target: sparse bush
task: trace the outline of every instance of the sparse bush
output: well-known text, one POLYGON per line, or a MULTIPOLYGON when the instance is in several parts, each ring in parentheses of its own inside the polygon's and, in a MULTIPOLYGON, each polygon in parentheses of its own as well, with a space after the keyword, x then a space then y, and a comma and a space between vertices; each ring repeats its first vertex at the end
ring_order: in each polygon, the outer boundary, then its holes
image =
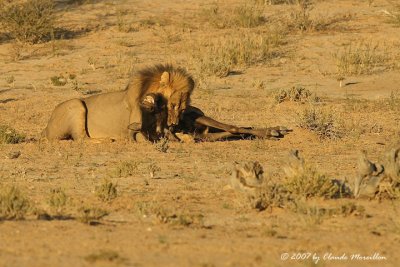
POLYGON ((346 45, 343 50, 336 53, 333 56, 336 61, 337 73, 340 75, 352 75, 371 74, 380 71, 384 70, 389 67, 388 65, 389 57, 387 51, 379 46, 379 44, 374 44, 371 42, 363 42, 359 43, 346 45))
POLYGON ((285 188, 294 195, 307 198, 317 197, 332 198, 340 194, 340 187, 329 178, 325 175, 319 173, 312 167, 305 165, 303 172, 300 172, 295 175, 293 175, 286 177, 285 188))
POLYGON ((388 17, 389 17, 388 22, 393 24, 397 27, 400 27, 400 3, 396 3, 393 1, 389 0, 387 1, 391 4, 391 8, 390 11, 384 10, 384 11, 388 17))
POLYGON ((249 4, 247 3, 237 7, 233 8, 229 8, 223 11, 218 4, 209 9, 203 10, 201 16, 211 25, 217 28, 228 28, 239 27, 250 28, 259 26, 265 23, 266 19, 263 15, 264 7, 263 5, 256 2, 249 4))
POLYGON ((262 2, 269 5, 273 5, 288 4, 288 5, 291 4, 295 4, 299 1, 297 0, 253 0, 258 3, 262 2))
POLYGON ((307 0, 299 0, 298 3, 298 8, 294 11, 290 13, 290 24, 291 28, 293 28, 297 30, 304 31, 311 29, 313 24, 313 20, 310 17, 310 13, 309 13, 312 7, 311 1, 307 0))
POLYGON ((91 225, 96 225, 100 219, 108 215, 108 212, 102 209, 95 207, 82 207, 78 209, 78 214, 77 218, 80 222, 91 225))
POLYGON ((54 0, 28 0, 26 1, 4 1, 0 2, 0 23, 11 37, 11 38, 24 43, 37 43, 46 39, 49 38, 50 34, 54 29, 56 19, 54 11, 54 0))
POLYGON ((192 214, 185 212, 176 211, 159 205, 155 205, 156 202, 137 202, 135 205, 139 216, 145 218, 149 217, 153 217, 158 223, 175 225, 188 226, 195 224, 201 224, 204 216, 201 214, 192 214))
POLYGON ((277 44, 275 40, 267 35, 265 36, 256 34, 244 33, 239 37, 220 38, 209 42, 200 46, 199 51, 195 51, 194 55, 199 63, 200 73, 204 73, 210 75, 214 75, 221 77, 227 76, 232 69, 237 66, 250 66, 260 63, 264 63, 279 56, 280 54, 275 48, 277 44))
POLYGON ((154 35, 158 37, 163 43, 168 44, 172 44, 178 42, 182 40, 181 32, 172 29, 164 28, 157 28, 157 29, 153 31, 154 35))
POLYGON ((166 18, 158 17, 151 17, 149 18, 143 19, 139 21, 139 26, 143 27, 152 28, 156 26, 160 27, 165 26, 167 26, 169 22, 166 18))
POLYGON ((15 85, 15 77, 12 75, 8 76, 7 76, 5 80, 7 84, 11 87, 14 87, 15 85))
POLYGON ((383 101, 386 102, 387 102, 391 110, 399 110, 400 108, 400 88, 399 90, 393 91, 391 93, 388 99, 386 100, 383 101))
POLYGON ((297 0, 297 8, 290 13, 289 18, 287 22, 289 28, 295 31, 307 32, 320 31, 324 31, 334 29, 339 23, 344 22, 350 20, 352 16, 348 14, 343 14, 330 17, 311 17, 310 12, 313 7, 312 1, 308 0, 297 0))
POLYGON ((54 86, 62 86, 66 85, 68 81, 63 75, 58 75, 60 76, 53 76, 50 78, 51 82, 54 86))
POLYGON ((153 162, 148 166, 148 170, 149 172, 150 178, 155 178, 156 173, 162 170, 161 169, 155 162, 153 162))
POLYGON ((128 10, 119 9, 116 11, 117 25, 118 29, 120 32, 124 32, 126 33, 138 31, 138 29, 137 28, 132 26, 132 23, 130 23, 127 21, 128 17, 131 17, 135 15, 136 14, 130 14, 130 11, 128 10))
POLYGON ((262 5, 253 4, 249 5, 250 4, 245 4, 234 9, 231 23, 235 25, 236 26, 249 28, 258 26, 262 24, 266 21, 264 15, 263 17, 263 13, 264 9, 262 5))
POLYGON ((362 206, 351 202, 343 204, 338 207, 325 207, 318 205, 314 204, 310 204, 303 200, 297 199, 291 203, 291 210, 299 214, 304 216, 306 223, 313 225, 317 225, 322 224, 323 221, 328 218, 342 216, 340 217, 356 216, 363 217, 366 209, 362 206))
POLYGON ((313 94, 307 89, 303 87, 297 86, 295 86, 289 89, 282 89, 274 93, 273 96, 275 100, 277 103, 281 103, 285 101, 302 102, 302 103, 307 102, 318 102, 319 100, 320 99, 313 94))
POLYGON ((322 139, 338 139, 342 138, 345 134, 344 126, 342 122, 338 118, 336 112, 332 110, 325 110, 321 108, 311 107, 313 108, 307 108, 300 114, 298 114, 298 126, 301 128, 307 129, 314 132, 322 139))
POLYGON ((95 191, 98 198, 103 201, 106 202, 110 201, 116 198, 118 194, 117 191, 117 185, 108 180, 104 180, 102 184, 96 187, 95 191))
POLYGON ((291 197, 289 192, 283 185, 275 183, 267 183, 262 186, 255 196, 249 198, 251 206, 256 209, 260 211, 268 209, 276 208, 276 207, 280 208, 284 207, 287 203, 291 201, 291 197))
POLYGON ((154 210, 153 212, 159 223, 167 224, 184 226, 187 227, 191 225, 196 224, 202 223, 203 215, 199 214, 178 213, 167 209, 161 208, 157 210, 154 210))
MULTIPOLYGON (((231 174, 231 186, 237 193, 240 203, 260 211, 267 210, 274 208, 286 208, 296 212, 303 207, 297 205, 303 203, 306 199, 322 197, 326 199, 346 197, 352 196, 352 193, 346 181, 342 181, 331 179, 327 176, 319 173, 316 169, 311 166, 306 164, 303 158, 299 155, 299 151, 295 150, 290 153, 283 170, 285 175, 282 183, 277 183, 273 176, 264 177, 264 172, 262 167, 258 162, 236 163, 231 174)), ((354 209, 344 207, 342 211, 335 213, 348 214, 352 213, 354 209)))
POLYGON ((68 198, 65 192, 60 188, 56 188, 51 190, 50 195, 48 201, 48 203, 53 210, 58 214, 61 214, 63 211, 67 203, 68 198))
POLYGON ((0 144, 15 144, 20 143, 25 141, 25 135, 17 133, 13 128, 4 125, 0 125, 0 144))
POLYGON ((31 205, 28 200, 21 192, 17 187, 11 186, 13 187, 3 189, 0 195, 0 219, 8 219, 6 220, 15 219, 23 219, 31 208, 31 205))
POLYGON ((95 263, 99 261, 105 262, 109 262, 120 263, 124 261, 124 260, 117 252, 109 250, 103 250, 99 252, 91 254, 83 258, 87 261, 94 264, 95 263))
POLYGON ((322 197, 327 198, 340 197, 344 195, 346 188, 340 183, 327 177, 326 175, 321 174, 313 167, 305 163, 304 157, 301 157, 298 150, 294 150, 288 155, 287 164, 283 169, 285 173, 285 179, 284 186, 294 197, 299 198, 299 197, 303 198, 322 197))
POLYGON ((138 169, 138 164, 137 162, 129 161, 122 161, 112 170, 109 172, 109 176, 118 178, 132 176, 138 169))

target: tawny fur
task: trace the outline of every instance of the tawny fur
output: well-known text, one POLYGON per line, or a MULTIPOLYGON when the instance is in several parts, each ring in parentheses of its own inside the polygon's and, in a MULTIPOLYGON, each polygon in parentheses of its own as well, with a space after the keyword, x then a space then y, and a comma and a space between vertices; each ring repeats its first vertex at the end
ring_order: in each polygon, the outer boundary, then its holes
POLYGON ((139 71, 133 75, 126 89, 122 91, 96 95, 86 98, 69 100, 58 105, 53 112, 47 126, 43 132, 43 136, 50 140, 70 139, 101 138, 121 139, 132 138, 132 133, 127 127, 134 124, 146 137, 153 136, 158 136, 154 131, 162 131, 159 129, 153 129, 154 123, 147 124, 142 122, 147 119, 151 119, 149 114, 142 112, 141 103, 144 97, 149 94, 157 95, 161 97, 168 115, 161 117, 168 122, 156 124, 171 126, 179 123, 179 118, 185 107, 179 108, 174 105, 169 105, 168 101, 172 96, 182 98, 179 102, 186 103, 190 103, 190 96, 194 87, 194 82, 191 76, 184 70, 180 68, 176 68, 171 65, 157 65, 139 71), (151 125, 151 129, 145 127, 151 125))

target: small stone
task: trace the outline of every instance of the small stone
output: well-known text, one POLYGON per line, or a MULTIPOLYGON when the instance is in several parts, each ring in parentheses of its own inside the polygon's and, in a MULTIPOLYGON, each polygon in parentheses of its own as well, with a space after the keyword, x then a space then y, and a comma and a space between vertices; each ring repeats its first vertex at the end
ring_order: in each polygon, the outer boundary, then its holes
POLYGON ((10 159, 14 159, 18 158, 21 154, 21 152, 19 151, 13 151, 9 153, 6 155, 6 158, 10 159))

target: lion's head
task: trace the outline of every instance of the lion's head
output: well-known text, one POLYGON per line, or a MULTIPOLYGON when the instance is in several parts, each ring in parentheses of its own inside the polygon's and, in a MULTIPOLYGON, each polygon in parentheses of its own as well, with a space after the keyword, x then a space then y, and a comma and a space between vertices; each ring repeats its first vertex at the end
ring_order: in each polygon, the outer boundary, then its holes
POLYGON ((166 71, 162 73, 160 81, 160 87, 164 89, 161 91, 167 92, 168 97, 166 97, 167 105, 167 123, 168 127, 174 126, 178 125, 182 114, 189 104, 190 100, 190 95, 193 88, 192 82, 188 82, 188 77, 187 75, 180 77, 179 73, 173 73, 175 74, 172 78, 170 73, 166 71))
POLYGON ((178 125, 180 120, 183 113, 186 109, 188 105, 189 99, 189 93, 176 92, 171 95, 167 105, 168 114, 167 125, 170 126, 174 126, 178 125))

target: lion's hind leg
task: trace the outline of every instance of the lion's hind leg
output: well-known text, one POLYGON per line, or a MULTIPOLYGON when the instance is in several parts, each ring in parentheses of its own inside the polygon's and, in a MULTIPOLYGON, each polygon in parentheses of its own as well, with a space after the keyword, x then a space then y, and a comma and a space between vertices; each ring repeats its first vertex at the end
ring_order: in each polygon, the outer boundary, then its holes
POLYGON ((73 99, 62 103, 55 108, 44 132, 44 136, 49 140, 60 140, 67 139, 80 140, 84 139, 88 137, 87 132, 86 125, 87 109, 85 104, 82 100, 78 99, 73 99))

